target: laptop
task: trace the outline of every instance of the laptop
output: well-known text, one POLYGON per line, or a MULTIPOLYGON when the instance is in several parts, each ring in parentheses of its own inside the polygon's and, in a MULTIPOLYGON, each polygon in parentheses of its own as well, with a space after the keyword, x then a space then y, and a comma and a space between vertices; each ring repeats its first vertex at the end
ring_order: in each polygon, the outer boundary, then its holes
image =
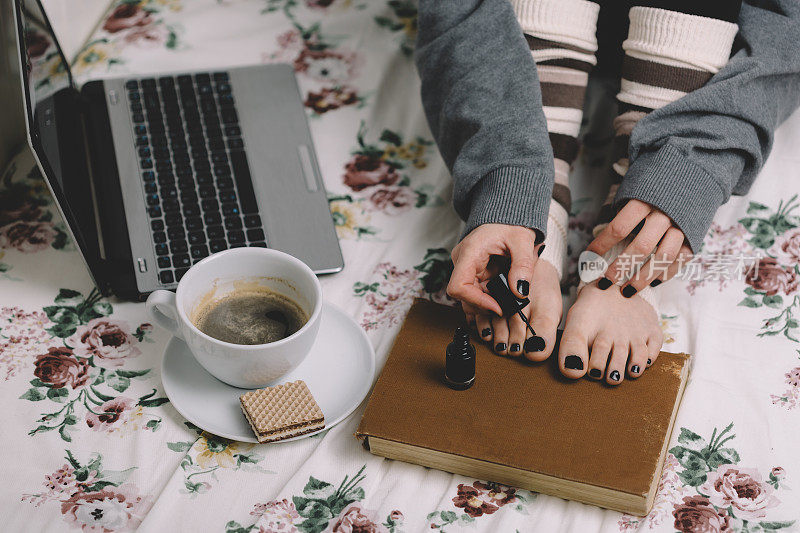
POLYGON ((156 289, 173 289, 191 265, 213 253, 242 246, 268 247, 284 251, 304 261, 318 274, 338 272, 344 266, 297 83, 291 66, 280 64, 92 80, 77 88, 67 62, 39 0, 14 0, 17 38, 29 144, 67 225, 99 290, 129 299, 142 299, 156 289))

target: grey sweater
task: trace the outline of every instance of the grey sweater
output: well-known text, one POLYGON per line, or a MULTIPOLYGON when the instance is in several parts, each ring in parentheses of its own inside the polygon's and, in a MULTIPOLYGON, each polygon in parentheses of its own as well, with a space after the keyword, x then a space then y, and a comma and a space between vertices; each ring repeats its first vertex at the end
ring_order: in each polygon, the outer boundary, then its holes
MULTIPOLYGON (((454 207, 467 224, 467 232, 482 224, 491 222, 525 226, 544 233, 553 182, 553 157, 547 132, 535 66, 509 0, 420 0, 416 63, 422 82, 422 102, 433 134, 445 162, 454 179, 454 207)), ((705 86, 649 114, 636 125, 630 139, 630 167, 617 193, 616 203, 635 198, 651 204, 666 213, 685 234, 693 250, 698 251, 717 209, 733 194, 746 194, 771 149, 774 129, 800 105, 800 3, 796 0, 745 0, 740 14, 739 31, 731 60, 705 86)))

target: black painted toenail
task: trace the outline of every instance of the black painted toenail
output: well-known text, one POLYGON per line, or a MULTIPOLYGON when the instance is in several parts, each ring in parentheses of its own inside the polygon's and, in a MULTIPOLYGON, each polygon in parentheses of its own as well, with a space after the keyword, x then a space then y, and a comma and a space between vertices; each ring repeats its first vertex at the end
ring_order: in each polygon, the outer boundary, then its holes
POLYGON ((615 370, 610 373, 610 376, 609 376, 612 381, 620 381, 620 375, 619 371, 615 370))
POLYGON ((648 358, 647 363, 648 367, 649 366, 652 364, 652 360, 648 358))
POLYGON ((538 256, 541 256, 544 250, 546 245, 544 244, 542 244, 542 245, 539 249, 537 253, 538 253, 538 256))
POLYGON ((565 358, 564 363, 565 368, 570 369, 583 370, 584 366, 582 359, 576 355, 570 355, 565 358))
POLYGON ((509 351, 512 352, 519 352, 521 348, 520 344, 518 343, 515 343, 511 344, 509 351))
POLYGON ((611 280, 605 277, 603 277, 598 280, 597 285, 601 290, 605 290, 609 288, 612 284, 611 280))
POLYGON ((491 328, 490 328, 486 327, 488 328, 483 329, 481 333, 481 336, 484 337, 488 337, 490 336, 492 332, 491 328))
POLYGON ((499 343, 497 343, 495 347, 495 351, 499 352, 507 350, 506 349, 506 344, 501 342, 499 343))
POLYGON ((662 280, 658 279, 654 279, 650 284, 651 287, 656 287, 662 283, 662 280))
POLYGON ((600 369, 595 368, 591 369, 590 369, 588 373, 590 377, 595 378, 599 378, 602 376, 602 372, 600 369))
POLYGON ((636 288, 631 285, 627 285, 622 289, 621 293, 625 298, 629 298, 636 294, 637 290, 636 288))
POLYGON ((527 339, 524 343, 524 350, 527 352, 539 352, 544 350, 546 344, 543 338, 538 336, 534 336, 527 339))
POLYGON ((517 285, 517 292, 523 296, 527 296, 529 291, 529 282, 525 280, 518 280, 517 285))
POLYGON ((640 368, 639 365, 635 365, 631 367, 631 372, 635 374, 637 374, 640 372, 640 368))

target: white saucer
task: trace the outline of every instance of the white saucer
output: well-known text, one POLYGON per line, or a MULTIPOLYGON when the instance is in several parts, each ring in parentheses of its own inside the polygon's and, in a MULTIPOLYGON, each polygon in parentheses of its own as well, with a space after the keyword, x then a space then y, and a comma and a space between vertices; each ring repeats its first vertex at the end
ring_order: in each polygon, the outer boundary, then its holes
MULTIPOLYGON (((375 371, 375 357, 373 349, 363 330, 346 314, 335 305, 324 302, 319 333, 307 357, 294 371, 280 379, 276 384, 302 379, 306 383, 323 412, 325 419, 325 429, 329 429, 353 412, 368 393, 373 383, 375 371)), ((164 390, 176 410, 190 422, 204 430, 224 438, 247 442, 258 442, 241 410, 239 398, 246 390, 231 386, 213 377, 199 364, 183 341, 173 337, 166 347, 161 370, 164 390)), ((320 431, 281 441, 285 442, 312 436, 320 431)))

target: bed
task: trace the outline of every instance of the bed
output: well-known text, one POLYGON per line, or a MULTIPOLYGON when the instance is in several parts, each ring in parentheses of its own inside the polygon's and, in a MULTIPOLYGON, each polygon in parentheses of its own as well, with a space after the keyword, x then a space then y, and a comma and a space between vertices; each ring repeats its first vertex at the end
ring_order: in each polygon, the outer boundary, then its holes
MULTIPOLYGON (((484 531, 488 532, 791 531, 800 527, 800 208, 800 114, 795 114, 778 130, 774 149, 748 197, 732 199, 716 216, 691 280, 675 280, 662 286, 661 322, 667 351, 693 353, 692 372, 672 436, 655 506, 647 517, 636 517, 505 486, 380 458, 365 452, 353 435, 364 405, 338 425, 314 437, 283 444, 250 445, 218 438, 188 423, 172 408, 162 389, 158 370, 169 335, 148 323, 143 304, 102 297, 94 289, 29 153, 20 153, 2 176, 0 192, 0 399, 4 407, 0 439, 7 447, 0 471, 0 519, 3 531, 83 531, 349 532, 484 531), (748 276, 740 266, 749 261, 760 266, 748 276)), ((87 30, 89 36, 75 37, 73 68, 79 80, 130 73, 276 62, 292 63, 300 85, 346 264, 342 273, 322 277, 325 298, 345 309, 369 335, 380 369, 404 316, 416 296, 448 303, 444 288, 452 267, 448 256, 461 228, 450 204, 451 185, 424 119, 412 56, 416 24, 416 6, 409 0, 136 0, 108 4, 84 2, 52 8, 58 34, 87 30), (102 13, 95 24, 80 17, 102 13)), ((607 160, 609 132, 589 126, 574 174, 576 182, 570 228, 570 273, 574 282, 576 256, 587 241, 607 160)), ((587 113, 598 124, 612 111, 610 94, 603 82, 592 82, 587 113)))

